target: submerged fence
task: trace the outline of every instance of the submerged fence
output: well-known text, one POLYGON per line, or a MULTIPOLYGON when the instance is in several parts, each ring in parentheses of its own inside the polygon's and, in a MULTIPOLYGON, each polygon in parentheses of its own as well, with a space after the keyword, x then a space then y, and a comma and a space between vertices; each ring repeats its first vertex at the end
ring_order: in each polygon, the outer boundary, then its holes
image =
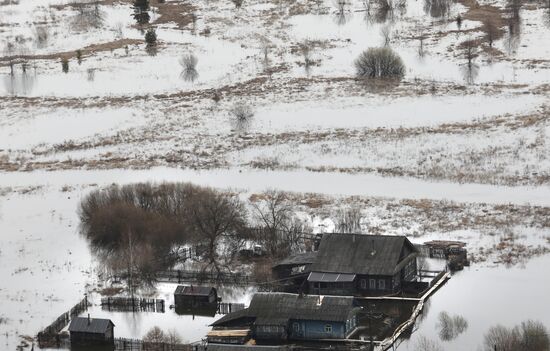
POLYGON ((154 312, 165 313, 165 301, 162 299, 149 299, 143 298, 121 297, 107 297, 101 299, 101 305, 103 310, 114 311, 128 311, 135 312, 139 311, 148 312, 154 312))
POLYGON ((118 338, 114 338, 114 346, 115 351, 206 351, 206 347, 200 343, 190 344, 167 343, 161 342, 146 342, 142 340, 136 339, 118 338))
POLYGON ((86 295, 82 300, 75 305, 68 311, 59 316, 56 320, 42 330, 37 334, 38 343, 40 348, 55 347, 61 347, 62 342, 63 342, 59 336, 59 332, 68 325, 69 321, 83 312, 88 309, 88 301, 86 295))
MULTIPOLYGON (((249 275, 240 273, 220 272, 208 272, 185 270, 171 270, 167 271, 162 271, 157 273, 155 277, 156 281, 160 282, 179 283, 187 282, 194 283, 216 283, 242 285, 248 285, 253 283, 249 275)), ((117 274, 112 277, 113 281, 119 281, 123 280, 127 277, 122 274, 117 274)))

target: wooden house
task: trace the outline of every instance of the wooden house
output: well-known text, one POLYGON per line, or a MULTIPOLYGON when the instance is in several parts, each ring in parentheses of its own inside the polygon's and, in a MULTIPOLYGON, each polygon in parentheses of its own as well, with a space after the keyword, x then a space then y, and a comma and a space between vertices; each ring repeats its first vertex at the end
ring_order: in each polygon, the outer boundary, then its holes
POLYGON ((418 252, 414 245, 404 236, 376 235, 350 234, 338 234, 333 233, 323 235, 315 260, 309 267, 310 272, 307 278, 309 294, 328 295, 384 295, 400 292, 405 283, 415 280, 417 275, 417 266, 416 259, 418 252))
POLYGON ((357 314, 361 309, 355 306, 353 297, 319 296, 282 293, 257 293, 253 297, 249 307, 243 310, 226 315, 212 324, 214 329, 208 337, 210 342, 230 342, 235 339, 224 339, 216 336, 219 330, 230 330, 249 331, 252 338, 259 342, 283 342, 291 340, 311 341, 345 339, 354 331, 357 325, 357 314))
POLYGON ((216 308, 218 299, 217 291, 214 287, 190 286, 185 286, 179 285, 174 292, 174 302, 176 311, 180 310, 183 311, 193 309, 216 308))
POLYGON ((91 318, 88 314, 88 317, 77 317, 71 320, 69 327, 71 347, 88 346, 105 346, 114 344, 114 325, 111 320, 107 319, 91 318))

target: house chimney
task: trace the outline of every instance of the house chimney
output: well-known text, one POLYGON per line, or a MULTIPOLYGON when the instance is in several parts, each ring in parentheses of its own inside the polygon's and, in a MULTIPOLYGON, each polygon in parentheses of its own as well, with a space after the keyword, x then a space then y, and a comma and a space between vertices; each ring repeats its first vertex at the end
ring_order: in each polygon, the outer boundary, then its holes
POLYGON ((88 321, 88 325, 92 324, 91 323, 90 314, 88 314, 87 321, 88 321))

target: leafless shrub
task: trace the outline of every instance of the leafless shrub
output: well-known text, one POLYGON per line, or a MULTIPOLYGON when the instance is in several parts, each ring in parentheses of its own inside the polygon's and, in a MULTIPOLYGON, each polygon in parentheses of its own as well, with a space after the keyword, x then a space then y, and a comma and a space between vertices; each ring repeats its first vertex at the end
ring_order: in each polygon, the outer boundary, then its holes
POLYGON ((192 54, 188 54, 183 56, 180 60, 180 64, 182 67, 182 71, 180 75, 184 80, 194 82, 198 77, 198 73, 196 69, 197 64, 198 60, 196 56, 192 54))
POLYGON ((417 338, 417 339, 414 350, 417 351, 443 351, 443 348, 437 341, 429 339, 429 338, 423 335, 422 335, 417 338))
POLYGON ((380 48, 371 48, 361 53, 355 62, 356 73, 359 78, 395 78, 399 79, 402 78, 405 72, 405 67, 400 57, 394 51, 387 47, 380 48))
POLYGON ((230 112, 233 118, 233 124, 235 129, 242 131, 249 127, 251 123, 254 116, 254 112, 251 106, 245 103, 239 102, 234 105, 230 112))

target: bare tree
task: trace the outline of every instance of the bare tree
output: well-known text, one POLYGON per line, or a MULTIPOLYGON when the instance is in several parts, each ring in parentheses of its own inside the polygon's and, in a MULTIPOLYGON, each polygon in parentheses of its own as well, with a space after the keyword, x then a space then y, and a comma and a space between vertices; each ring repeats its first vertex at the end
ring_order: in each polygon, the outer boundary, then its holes
POLYGON ((220 193, 208 188, 198 192, 195 205, 191 208, 191 225, 195 236, 195 240, 205 246, 206 251, 207 265, 203 268, 206 270, 212 267, 217 273, 221 272, 236 255, 236 251, 233 251, 231 256, 221 255, 219 251, 221 243, 227 239, 238 240, 243 233, 246 226, 246 210, 243 204, 236 196, 220 193))
POLYGON ((276 257, 285 256, 298 249, 301 235, 305 225, 295 216, 293 207, 284 192, 270 190, 265 193, 265 200, 252 203, 254 217, 260 228, 261 228, 259 240, 263 244, 270 255, 276 257))
POLYGON ((336 218, 336 231, 340 233, 361 233, 361 208, 354 206, 343 210, 338 211, 336 218))

